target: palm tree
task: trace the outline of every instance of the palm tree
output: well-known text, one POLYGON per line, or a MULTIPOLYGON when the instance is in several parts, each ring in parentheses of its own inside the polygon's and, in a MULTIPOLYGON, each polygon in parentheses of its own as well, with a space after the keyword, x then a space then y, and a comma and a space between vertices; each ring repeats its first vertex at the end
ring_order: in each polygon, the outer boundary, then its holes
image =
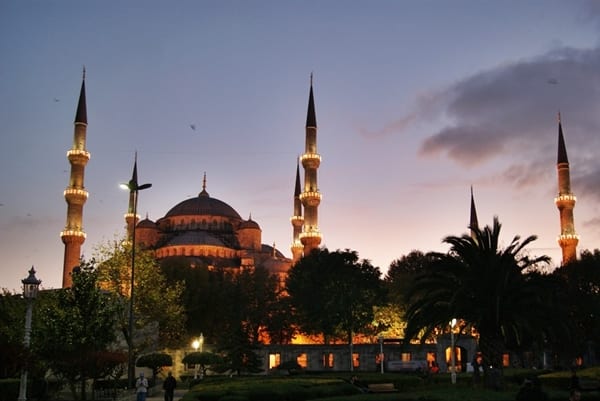
POLYGON ((424 272, 416 278, 407 295, 408 308, 406 338, 420 337, 422 341, 430 336, 437 330, 448 326, 448 322, 454 318, 465 323, 462 329, 473 328, 479 333, 479 346, 484 358, 484 365, 502 369, 502 355, 508 344, 519 344, 525 339, 531 340, 550 330, 548 315, 552 310, 546 299, 551 286, 545 276, 535 272, 536 267, 549 261, 549 256, 532 257, 522 254, 523 249, 538 237, 530 236, 522 241, 517 235, 505 249, 499 249, 499 236, 501 225, 495 216, 492 228, 487 226, 483 229, 470 227, 474 235, 448 236, 443 241, 451 246, 448 253, 432 253, 433 260, 424 272))

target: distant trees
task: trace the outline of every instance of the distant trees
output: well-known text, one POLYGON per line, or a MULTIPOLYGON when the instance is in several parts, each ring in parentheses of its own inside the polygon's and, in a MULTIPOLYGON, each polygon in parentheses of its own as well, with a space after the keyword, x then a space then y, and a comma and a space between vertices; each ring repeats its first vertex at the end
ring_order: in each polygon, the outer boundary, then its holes
POLYGON ((556 306, 552 302, 557 287, 547 277, 535 272, 535 267, 550 260, 547 256, 530 258, 521 251, 537 238, 531 235, 522 241, 516 235, 505 249, 499 247, 500 222, 495 217, 493 224, 482 229, 474 228, 475 238, 468 235, 446 237, 443 241, 451 246, 448 253, 432 253, 433 260, 424 273, 415 278, 409 292, 407 337, 425 338, 438 327, 447 327, 450 320, 454 318, 461 319, 476 328, 480 336, 479 345, 487 366, 502 367, 502 355, 508 343, 518 343, 522 338, 537 339, 553 330, 560 330, 563 323, 555 320, 556 306))

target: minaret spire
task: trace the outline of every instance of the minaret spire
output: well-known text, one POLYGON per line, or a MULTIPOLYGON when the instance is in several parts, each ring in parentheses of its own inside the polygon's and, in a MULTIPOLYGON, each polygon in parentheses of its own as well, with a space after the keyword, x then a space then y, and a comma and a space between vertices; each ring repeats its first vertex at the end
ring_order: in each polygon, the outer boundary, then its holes
POLYGON ((204 172, 202 186, 202 190, 199 194, 199 196, 209 196, 208 192, 206 190, 206 172, 204 172))
MULTIPOLYGON (((127 233, 127 237, 130 242, 133 238, 133 230, 135 225, 137 225, 139 218, 137 214, 135 203, 135 196, 134 191, 130 191, 128 206, 128 210, 124 217, 125 217, 127 233)), ((137 150, 134 154, 134 164, 131 178, 130 183, 137 185, 138 181, 137 166, 137 150)))
POLYGON ((558 195, 555 199, 555 204, 559 210, 560 218, 561 233, 558 239, 558 242, 562 250, 562 264, 564 265, 576 260, 576 249, 579 239, 579 237, 575 231, 573 210, 576 202, 576 196, 571 192, 570 183, 570 169, 563 132, 560 113, 558 115, 558 148, 557 159, 558 181, 558 195))
POLYGON ((304 221, 302 214, 302 203, 300 199, 301 192, 299 162, 300 158, 298 156, 297 163, 296 180, 295 185, 293 205, 293 214, 290 220, 293 227, 293 239, 291 247, 292 257, 292 264, 295 264, 302 256, 304 246, 300 240, 300 234, 301 234, 304 221))
POLYGON ((63 194, 67 203, 67 215, 65 228, 60 235, 65 247, 63 265, 62 287, 67 288, 71 286, 72 282, 71 271, 80 264, 81 252, 81 247, 87 237, 83 229, 83 207, 89 195, 84 186, 84 174, 85 168, 90 158, 90 154, 86 149, 87 118, 85 80, 85 68, 84 68, 80 94, 74 124, 74 138, 72 148, 66 153, 71 167, 69 183, 63 194))
POLYGON ((470 217, 470 222, 469 227, 471 231, 471 238, 476 239, 475 231, 479 229, 477 214, 474 199, 473 191, 473 187, 471 185, 471 196, 470 217))
POLYGON ((304 246, 304 255, 308 255, 312 250, 318 247, 321 242, 322 238, 318 225, 318 209, 322 196, 318 189, 317 176, 317 172, 321 161, 321 157, 317 152, 317 127, 314 102, 312 79, 311 73, 311 80, 305 132, 305 152, 301 157, 301 162, 304 169, 304 190, 300 195, 300 199, 304 208, 304 222, 302 232, 299 237, 301 242, 304 246))

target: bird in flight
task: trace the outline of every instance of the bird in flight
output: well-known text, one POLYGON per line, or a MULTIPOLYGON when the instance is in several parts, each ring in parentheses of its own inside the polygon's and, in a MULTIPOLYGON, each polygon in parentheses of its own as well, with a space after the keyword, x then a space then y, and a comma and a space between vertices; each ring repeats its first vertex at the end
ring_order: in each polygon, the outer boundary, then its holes
POLYGON ((194 131, 196 130, 196 125, 194 124, 190 124, 190 128, 194 131))

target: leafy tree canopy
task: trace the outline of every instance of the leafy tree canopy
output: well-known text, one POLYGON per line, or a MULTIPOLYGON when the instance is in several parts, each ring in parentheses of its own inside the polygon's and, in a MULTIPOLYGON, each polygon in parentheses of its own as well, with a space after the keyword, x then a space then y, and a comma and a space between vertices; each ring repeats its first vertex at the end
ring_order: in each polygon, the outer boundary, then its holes
POLYGON ((330 252, 325 248, 315 250, 301 259, 291 268, 286 282, 286 286, 292 305, 296 312, 300 328, 309 334, 323 334, 326 338, 343 335, 351 342, 353 334, 363 330, 373 322, 373 307, 383 302, 384 294, 380 278, 381 273, 377 267, 373 267, 368 260, 359 260, 358 253, 350 250, 330 252))

